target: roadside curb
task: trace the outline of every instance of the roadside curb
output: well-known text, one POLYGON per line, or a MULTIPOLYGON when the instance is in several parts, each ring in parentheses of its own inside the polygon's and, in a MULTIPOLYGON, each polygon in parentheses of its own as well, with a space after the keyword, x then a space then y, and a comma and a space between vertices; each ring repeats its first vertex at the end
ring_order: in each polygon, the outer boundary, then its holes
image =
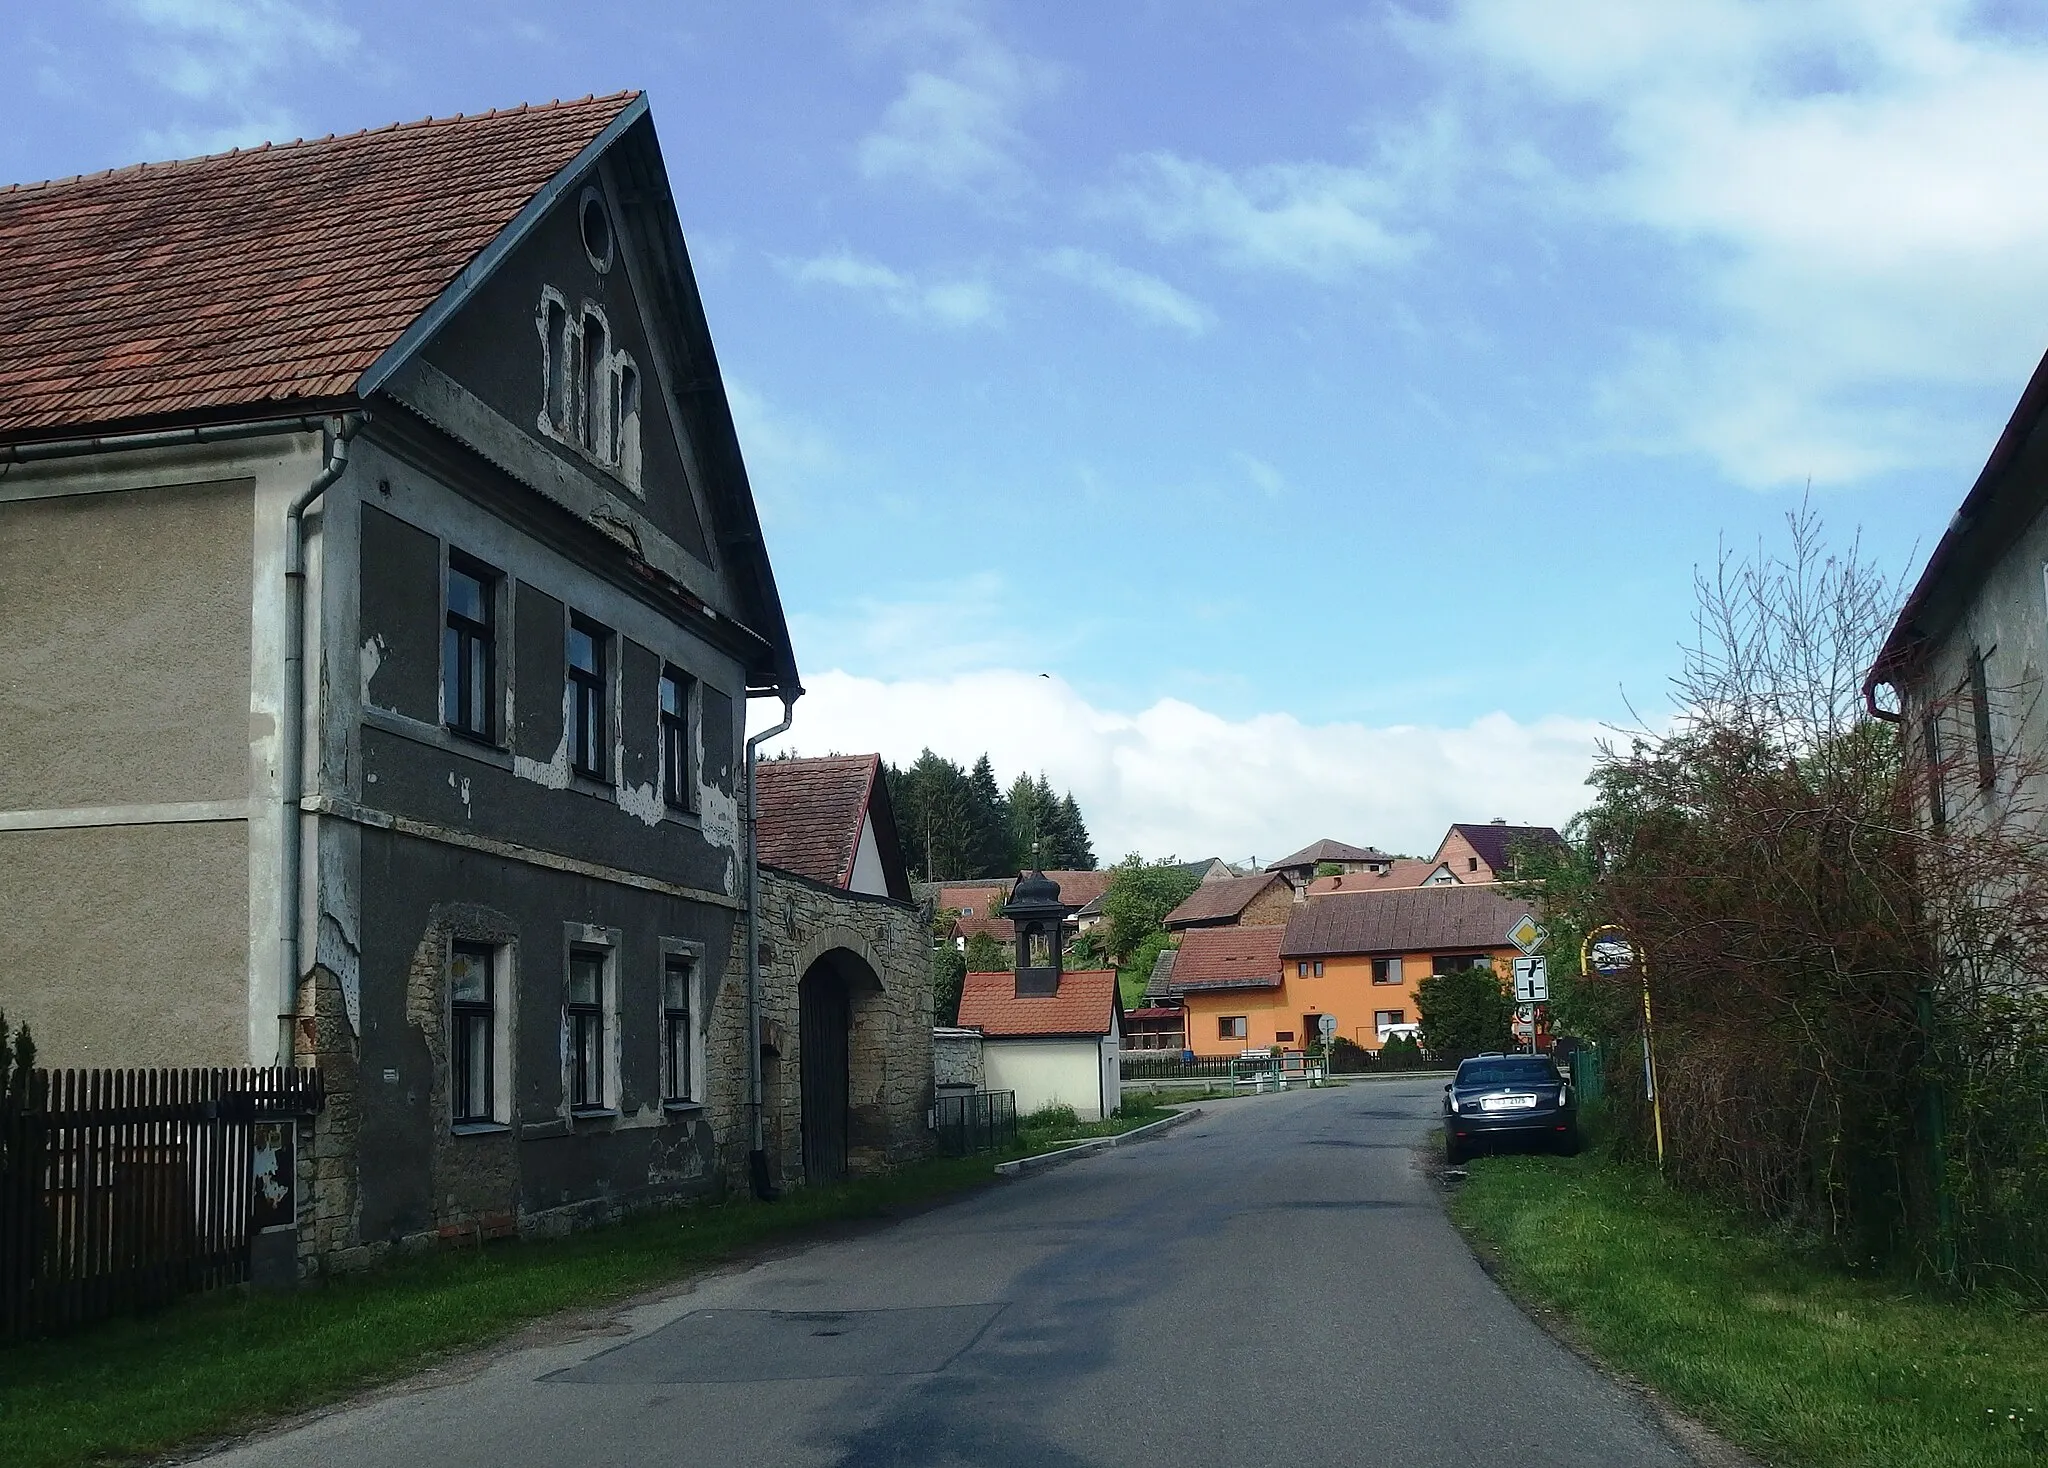
POLYGON ((1024 1176, 1056 1166, 1080 1156, 1090 1155, 1122 1145, 1148 1139, 1203 1114, 1201 1106, 1192 1106, 1173 1115, 1117 1135, 1087 1140, 1053 1151, 997 1164, 994 1169, 997 1174, 1007 1177, 1024 1176))

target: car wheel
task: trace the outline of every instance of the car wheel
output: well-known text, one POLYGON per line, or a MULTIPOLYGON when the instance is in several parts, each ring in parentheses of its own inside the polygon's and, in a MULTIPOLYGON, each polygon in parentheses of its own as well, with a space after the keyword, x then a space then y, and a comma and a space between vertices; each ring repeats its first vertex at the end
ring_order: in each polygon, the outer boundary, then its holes
POLYGON ((1467 1159, 1468 1149, 1447 1131, 1445 1142, 1445 1159, 1447 1164, 1454 1167, 1460 1165, 1467 1159))
POLYGON ((1577 1156, 1582 1149, 1582 1139, 1579 1131, 1575 1128, 1557 1143, 1557 1149, 1563 1156, 1577 1156))

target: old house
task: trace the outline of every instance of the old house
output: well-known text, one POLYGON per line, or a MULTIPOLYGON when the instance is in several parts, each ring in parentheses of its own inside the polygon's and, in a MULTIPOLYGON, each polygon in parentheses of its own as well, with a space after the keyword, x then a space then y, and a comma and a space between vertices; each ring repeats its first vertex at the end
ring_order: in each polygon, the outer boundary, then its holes
POLYGON ((1460 881, 1449 861, 1406 858, 1395 858, 1381 871, 1337 874, 1313 879, 1306 888, 1306 897, 1313 899, 1333 894, 1455 884, 1460 881))
POLYGON ((758 886, 766 1154, 780 1165, 780 1182, 825 1180, 916 1156, 927 1148, 925 1117, 934 1070, 928 930, 911 890, 879 755, 764 760, 756 766, 758 886))
POLYGON ((1252 926, 1284 924, 1293 911, 1294 893, 1286 878, 1275 871, 1257 875, 1204 881, 1188 898, 1167 914, 1162 923, 1167 932, 1183 932, 1192 928, 1235 925, 1252 926))
POLYGON ((2041 696, 2048 659, 2048 455, 2048 357, 2038 365, 1982 469, 1937 542, 1866 679, 1865 697, 1875 715, 1898 722, 1918 767, 1923 817, 1935 829, 1959 822, 1964 830, 2040 821, 2044 772, 2048 772, 2048 705, 2041 696), (1875 690, 1888 684, 1897 694, 1896 710, 1880 704, 1875 690))
MULTIPOLYGON (((331 1093, 302 1195, 303 1247, 344 1262, 410 1239, 557 1226, 802 1169, 795 1155, 768 1156, 808 1060, 802 1004, 763 1014, 749 970, 745 700, 801 694, 782 608, 646 98, 623 93, 0 190, 0 770, 0 967, 8 1013, 32 1023, 50 1064, 83 1066, 319 1064, 331 1093)), ((796 873, 767 928, 783 993, 829 961, 857 1051, 867 985, 884 1028, 898 1022, 890 916, 827 950, 791 913, 820 881, 796 873)), ((870 1076, 852 1055, 848 1144, 900 1151, 896 1071, 870 1076)), ((832 903, 898 902, 878 829, 879 880, 859 836, 832 903)))
POLYGON ((1420 1020, 1415 988, 1431 974, 1480 965, 1504 973, 1518 950, 1507 935, 1530 907, 1505 896, 1497 885, 1455 884, 1321 897, 1297 908, 1285 928, 1216 928, 1192 930, 1183 941, 1172 979, 1186 1006, 1188 1045, 1200 1055, 1235 1055, 1245 1048, 1302 1047, 1317 1038, 1324 1015, 1335 1019, 1334 1034, 1374 1050, 1392 1033, 1405 1033, 1420 1020))
POLYGON ((1121 1104, 1122 1009, 1115 970, 1066 971, 1060 935, 1071 910, 1047 874, 1038 873, 1017 882, 1005 911, 1017 930, 1015 967, 1008 973, 969 973, 965 978, 959 1013, 959 1026, 980 1032, 984 1089, 1014 1092, 1020 1116, 1057 1103, 1069 1106, 1085 1121, 1113 1114, 1121 1104))

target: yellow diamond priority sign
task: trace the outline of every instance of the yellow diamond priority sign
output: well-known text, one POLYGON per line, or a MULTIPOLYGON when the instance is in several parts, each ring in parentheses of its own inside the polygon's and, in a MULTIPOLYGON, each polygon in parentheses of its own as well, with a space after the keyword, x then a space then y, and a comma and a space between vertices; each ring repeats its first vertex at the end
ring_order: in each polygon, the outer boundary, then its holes
POLYGON ((1548 933, 1530 916, 1525 913, 1506 935, 1508 940, 1525 953, 1533 952, 1543 941, 1548 933))

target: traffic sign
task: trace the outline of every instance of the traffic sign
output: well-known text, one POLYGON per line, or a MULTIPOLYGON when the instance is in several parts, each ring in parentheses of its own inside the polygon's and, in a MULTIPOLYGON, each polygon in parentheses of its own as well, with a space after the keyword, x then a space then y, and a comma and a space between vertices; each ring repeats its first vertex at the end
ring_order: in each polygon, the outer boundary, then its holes
POLYGON ((1326 1042, 1335 1035, 1338 1027, 1337 1017, 1329 1014, 1318 1016, 1318 1025, 1321 1036, 1326 1042))
POLYGON ((1515 995, 1517 1001, 1522 1004, 1546 1003, 1549 999, 1547 975, 1547 961, 1542 955, 1520 957, 1513 960, 1515 995))
POLYGON ((1548 932, 1536 922, 1531 915, 1524 914, 1507 933, 1508 940, 1526 954, 1534 952, 1543 942, 1548 932))

